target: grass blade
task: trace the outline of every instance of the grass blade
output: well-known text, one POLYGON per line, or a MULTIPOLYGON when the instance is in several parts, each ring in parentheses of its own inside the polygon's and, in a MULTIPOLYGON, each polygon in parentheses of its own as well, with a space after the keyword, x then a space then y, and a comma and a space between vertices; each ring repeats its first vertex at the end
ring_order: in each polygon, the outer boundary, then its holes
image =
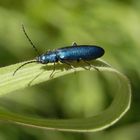
MULTIPOLYGON (((130 84, 127 78, 122 74, 113 68, 108 64, 102 60, 97 60, 90 62, 93 66, 98 68, 101 73, 106 72, 110 73, 116 76, 117 80, 118 80, 117 83, 119 83, 119 87, 118 92, 114 97, 114 98, 110 106, 99 114, 96 115, 88 118, 74 119, 45 119, 19 115, 20 114, 13 113, 1 108, 0 109, 0 119, 6 121, 8 121, 20 124, 39 128, 66 131, 86 132, 93 131, 98 131, 106 128, 110 126, 119 120, 126 112, 129 109, 131 100, 131 89, 130 84)), ((37 64, 30 64, 21 69, 17 72, 15 76, 12 75, 17 67, 24 63, 20 63, 18 64, 17 64, 1 68, 0 69, 0 96, 11 92, 17 90, 25 88, 29 86, 31 86, 55 78, 74 72, 74 70, 63 64, 60 64, 56 65, 56 69, 55 73, 51 79, 50 79, 50 75, 54 66, 51 64, 47 65, 37 64)), ((73 64, 76 70, 76 71, 80 71, 84 70, 89 67, 87 64, 81 62, 79 63, 75 63, 73 64)), ((95 71, 95 69, 91 67, 91 71, 95 71)))

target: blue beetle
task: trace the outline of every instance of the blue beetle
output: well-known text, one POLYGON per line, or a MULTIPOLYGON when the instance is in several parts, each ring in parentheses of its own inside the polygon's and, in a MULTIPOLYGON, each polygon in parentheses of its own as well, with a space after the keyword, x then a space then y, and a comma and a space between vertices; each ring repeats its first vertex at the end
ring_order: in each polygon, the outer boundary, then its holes
POLYGON ((59 61, 63 63, 65 61, 78 61, 82 60, 87 61, 95 59, 101 57, 104 53, 104 49, 100 47, 91 45, 78 45, 74 42, 75 43, 71 46, 63 47, 64 48, 59 48, 55 50, 51 51, 49 51, 46 53, 41 55, 36 58, 37 62, 44 64, 57 62, 59 61))
POLYGON ((22 26, 24 32, 27 38, 35 50, 38 54, 38 57, 36 57, 36 60, 30 61, 23 64, 15 70, 14 74, 13 75, 22 67, 27 64, 31 63, 35 63, 35 62, 44 64, 53 63, 54 63, 54 68, 50 76, 51 77, 55 70, 55 63, 58 62, 64 63, 68 65, 73 68, 73 66, 68 62, 75 61, 79 61, 81 60, 90 65, 91 64, 86 61, 88 61, 96 59, 102 56, 104 53, 105 52, 104 49, 98 46, 92 45, 77 45, 75 42, 70 46, 59 48, 51 51, 47 51, 47 52, 41 55, 39 53, 37 49, 28 36, 24 28, 24 26, 22 26))

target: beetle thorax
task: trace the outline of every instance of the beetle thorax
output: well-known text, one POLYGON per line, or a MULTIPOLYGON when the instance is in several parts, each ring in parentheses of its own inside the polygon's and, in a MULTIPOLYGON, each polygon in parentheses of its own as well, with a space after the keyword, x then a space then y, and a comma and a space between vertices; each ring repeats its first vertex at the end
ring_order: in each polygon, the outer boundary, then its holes
POLYGON ((56 53, 52 52, 50 52, 46 54, 42 54, 41 56, 37 57, 37 61, 43 64, 52 63, 57 62, 57 57, 56 53))

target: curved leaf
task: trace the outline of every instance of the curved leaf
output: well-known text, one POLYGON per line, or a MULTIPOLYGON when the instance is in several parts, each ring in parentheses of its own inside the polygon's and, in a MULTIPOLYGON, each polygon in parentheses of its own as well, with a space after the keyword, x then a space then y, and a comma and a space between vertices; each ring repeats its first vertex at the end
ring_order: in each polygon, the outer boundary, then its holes
MULTIPOLYGON (((115 83, 119 83, 119 87, 118 92, 114 97, 114 98, 110 106, 99 114, 96 115, 91 117, 86 118, 74 119, 45 119, 19 115, 20 114, 13 113, 1 108, 0 111, 0 119, 3 120, 12 122, 24 125, 41 128, 48 129, 67 131, 77 131, 82 132, 97 131, 101 130, 110 126, 119 120, 126 112, 129 109, 131 100, 131 90, 129 82, 127 78, 122 74, 113 68, 108 64, 102 60, 96 60, 91 62, 91 64, 95 67, 91 67, 90 71, 96 71, 95 66, 101 73, 103 72, 107 72, 112 74, 115 75, 118 81, 115 83)), ((75 69, 70 69, 67 65, 63 64, 57 64, 55 68, 56 69, 54 73, 52 78, 50 78, 50 74, 51 74, 53 69, 53 65, 51 64, 47 65, 37 64, 30 64, 21 69, 17 72, 15 76, 12 75, 17 67, 24 63, 20 63, 6 67, 1 68, 0 71, 0 95, 3 95, 7 93, 40 83, 55 78, 74 72, 77 71, 87 70, 89 68, 88 64, 84 63, 85 62, 81 62, 79 63, 73 63, 75 69)))

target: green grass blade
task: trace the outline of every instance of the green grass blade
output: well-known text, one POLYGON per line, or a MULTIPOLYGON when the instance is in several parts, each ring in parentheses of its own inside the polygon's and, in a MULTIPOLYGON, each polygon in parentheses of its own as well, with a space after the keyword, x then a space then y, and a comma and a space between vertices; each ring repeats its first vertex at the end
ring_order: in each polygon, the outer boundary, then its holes
MULTIPOLYGON (((24 125, 40 128, 57 130, 68 131, 77 131, 81 132, 98 131, 106 128, 110 126, 119 120, 126 112, 129 109, 131 100, 131 88, 128 79, 122 74, 113 68, 105 62, 102 60, 96 60, 91 62, 91 64, 98 68, 101 73, 107 72, 113 74, 117 79, 116 83, 120 84, 119 85, 118 93, 115 95, 113 100, 110 106, 99 114, 96 115, 91 117, 86 118, 74 119, 45 119, 33 117, 25 116, 14 113, 7 111, 4 109, 0 109, 0 119, 6 121, 8 121, 24 125)), ((20 63, 18 64, 13 65, 6 67, 4 67, 0 69, 0 94, 1 96, 10 92, 24 88, 55 78, 74 72, 74 69, 69 69, 69 67, 63 64, 60 64, 56 65, 56 69, 55 73, 51 79, 50 79, 50 75, 52 71, 53 67, 53 65, 52 64, 45 66, 47 65, 37 64, 30 64, 21 69, 17 72, 15 76, 12 75, 17 67, 24 63, 20 63)), ((81 63, 76 63, 72 64, 75 66, 76 71, 82 71, 87 69, 88 65, 84 63, 80 62, 81 63)), ((95 69, 91 67, 91 71, 95 71, 95 69)))

